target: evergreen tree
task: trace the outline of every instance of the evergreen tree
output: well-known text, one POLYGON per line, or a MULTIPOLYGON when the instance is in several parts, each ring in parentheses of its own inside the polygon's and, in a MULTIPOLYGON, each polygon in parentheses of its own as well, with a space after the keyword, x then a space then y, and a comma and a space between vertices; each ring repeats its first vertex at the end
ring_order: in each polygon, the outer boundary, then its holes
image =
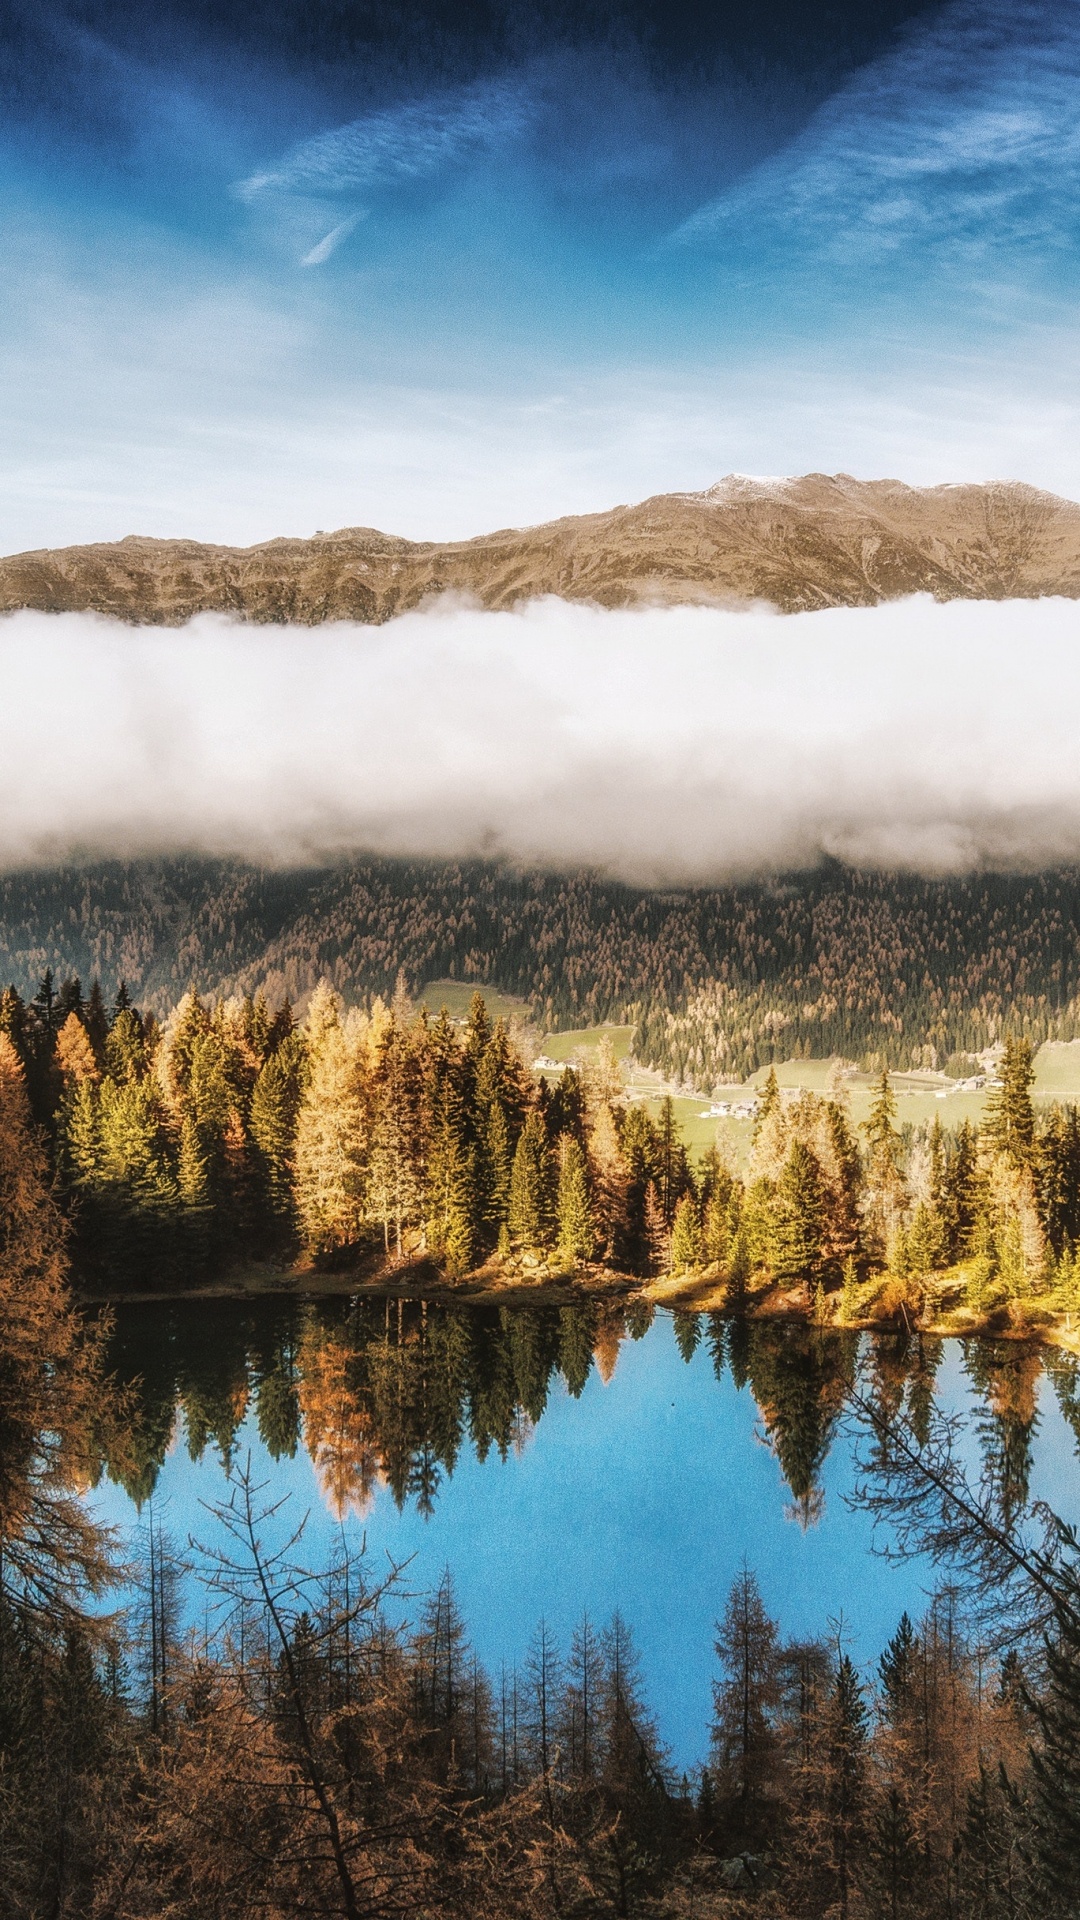
POLYGON ((774 1276, 781 1281, 805 1281, 811 1285, 820 1277, 823 1261, 824 1227, 824 1205, 823 1182, 819 1163, 811 1148, 801 1140, 794 1139, 775 1196, 772 1265, 774 1276))
POLYGON ((535 1111, 530 1113, 518 1138, 511 1174, 508 1219, 509 1233, 522 1247, 543 1247, 549 1240, 552 1214, 550 1156, 546 1130, 540 1114, 535 1111))
POLYGON ((874 1812, 868 1831, 868 1878, 878 1897, 884 1920, 904 1920, 912 1911, 927 1878, 927 1863, 907 1800, 894 1782, 886 1787, 874 1812))
POLYGON ((654 1274, 662 1274, 669 1271, 671 1263, 671 1239, 656 1182, 650 1178, 645 1189, 643 1210, 642 1237, 645 1254, 645 1271, 654 1274))
POLYGON ((475 1258, 477 1227, 480 1213, 477 1192, 475 1148, 469 1138, 467 1110, 458 1077, 452 1065, 447 1065, 439 1076, 432 1114, 430 1143, 426 1175, 425 1206, 429 1246, 441 1255, 449 1273, 458 1277, 469 1271, 475 1258))
MULTIPOLYGON (((700 1343, 702 1332, 702 1314, 680 1308, 672 1311, 673 1330, 678 1348, 683 1361, 689 1364, 700 1343)), ((721 1345, 720 1369, 722 1374, 723 1361, 721 1345)))
POLYGON ((587 1164, 584 1151, 578 1139, 573 1134, 565 1133, 560 1137, 559 1150, 558 1220, 558 1244, 560 1252, 570 1261, 582 1262, 592 1259, 595 1238, 588 1185, 587 1164))
POLYGON ((508 1223, 513 1156, 509 1119, 501 1099, 496 1097, 491 1100, 483 1130, 481 1145, 481 1162, 483 1170, 483 1186, 484 1222, 489 1242, 498 1246, 501 1237, 508 1233, 508 1223))
POLYGON ((869 1155, 863 1194, 863 1210, 873 1253, 880 1260, 891 1259, 894 1249, 894 1243, 901 1226, 904 1203, 904 1186, 899 1168, 901 1137, 895 1126, 896 1105, 889 1074, 886 1068, 881 1074, 876 1098, 865 1126, 869 1155))
POLYGON ((126 1085, 142 1077, 146 1070, 146 1052, 143 1026, 137 1011, 127 1005, 118 1011, 106 1039, 104 1051, 106 1072, 113 1081, 120 1085, 126 1085))
POLYGON ((1057 1256, 1080 1240, 1080 1113, 1074 1105, 1064 1109, 1055 1106, 1045 1118, 1037 1142, 1037 1180, 1040 1211, 1051 1247, 1057 1256))
POLYGON ((653 1175, 666 1226, 671 1226, 679 1199, 692 1185, 685 1148, 681 1139, 671 1096, 666 1094, 661 1102, 660 1111, 654 1134, 653 1175))
POLYGON ((676 1206, 672 1228, 670 1255, 671 1267, 674 1272, 697 1271, 702 1264, 704 1249, 697 1203, 692 1193, 687 1192, 682 1195, 676 1206))
POLYGON ((591 1371, 595 1330, 595 1313, 591 1303, 559 1308, 559 1367, 571 1396, 578 1399, 583 1391, 591 1371))
POLYGON ((421 1076, 415 1051, 392 1014, 379 1044, 373 1082, 373 1113, 368 1175, 370 1205, 383 1226, 384 1248, 389 1252, 391 1227, 398 1260, 403 1254, 403 1228, 419 1215, 421 1196, 421 1076))
POLYGON ((855 1865, 865 1830, 866 1811, 867 1717, 862 1687, 849 1655, 841 1652, 836 1671, 832 1696, 827 1712, 824 1736, 824 1805, 836 1896, 836 1910, 841 1920, 847 1920, 853 1888, 855 1865))
POLYGON ((849 1259, 858 1261, 861 1249, 859 1203, 862 1185, 862 1168, 857 1144, 852 1134, 844 1108, 838 1098, 825 1102, 825 1164, 829 1170, 824 1197, 823 1255, 824 1263, 833 1275, 842 1274, 849 1259))
POLYGON ((953 1148, 946 1165, 943 1206, 946 1257, 952 1261, 960 1260, 970 1251, 979 1209, 979 1177, 976 1133, 966 1118, 958 1128, 953 1148))
POLYGON ((998 1073, 999 1085, 991 1090, 984 1126, 987 1141, 996 1152, 1006 1154, 1016 1166, 1027 1166, 1033 1163, 1035 1131, 1031 1087, 1035 1078, 1031 1045, 1025 1038, 1006 1037, 998 1073))
POLYGON ((897 1630, 879 1660, 879 1675, 883 1691, 886 1715, 895 1724, 899 1724, 910 1708, 918 1678, 919 1641, 906 1610, 901 1617, 897 1630))
POLYGON ((9 1038, 16 1054, 25 1067, 27 1055, 26 1046, 26 1009, 20 996, 13 986, 8 986, 0 995, 0 1032, 9 1038))
POLYGON ((295 1136, 306 1067, 303 1043, 293 1034, 267 1057, 256 1079, 251 1098, 249 1125, 265 1201, 275 1225, 288 1231, 294 1220, 292 1189, 295 1136))

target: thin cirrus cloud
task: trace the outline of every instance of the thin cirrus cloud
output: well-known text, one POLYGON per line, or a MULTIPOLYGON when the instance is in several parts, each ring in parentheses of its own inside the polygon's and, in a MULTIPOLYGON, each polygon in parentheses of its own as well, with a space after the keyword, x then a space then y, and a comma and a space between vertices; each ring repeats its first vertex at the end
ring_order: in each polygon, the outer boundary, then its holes
POLYGON ((276 167, 250 175, 234 187, 235 196, 252 207, 292 199, 331 201, 361 197, 364 203, 339 222, 302 258, 305 266, 322 264, 368 212, 370 199, 385 190, 408 183, 436 180, 471 160, 496 155, 521 141, 535 115, 535 104, 525 82, 505 77, 441 91, 422 99, 378 108, 343 126, 328 130, 297 144, 276 167))
POLYGON ((913 253, 977 273, 1005 254, 1021 254, 1050 268, 1074 257, 1080 204, 1080 7, 1075 0, 958 0, 933 23, 912 29, 897 50, 877 60, 838 91, 783 153, 765 163, 749 181, 701 208, 673 236, 682 244, 736 245, 742 232, 802 256, 809 250, 859 270, 913 253))
POLYGON ((134 629, 90 615, 13 614, 0 624, 0 863, 193 851, 287 863, 363 850, 401 856, 497 855, 536 866, 591 866, 643 884, 707 882, 750 871, 808 866, 826 854, 864 865, 946 873, 983 865, 1031 867, 1080 857, 1080 604, 1064 601, 938 604, 918 598, 874 609, 841 609, 791 617, 690 608, 610 612, 549 600, 503 615, 448 601, 377 627, 252 628, 207 615, 179 631, 134 629))

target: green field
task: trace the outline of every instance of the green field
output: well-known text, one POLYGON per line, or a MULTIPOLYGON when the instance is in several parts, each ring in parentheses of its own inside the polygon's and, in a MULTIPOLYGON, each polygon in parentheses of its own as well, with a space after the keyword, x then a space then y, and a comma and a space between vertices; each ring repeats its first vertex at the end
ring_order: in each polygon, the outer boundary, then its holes
POLYGON ((625 1060, 629 1054, 633 1033, 633 1027, 609 1024, 594 1028, 549 1033, 544 1039, 542 1051, 547 1057, 561 1063, 570 1062, 578 1049, 587 1050, 597 1048, 605 1037, 610 1038, 616 1057, 620 1060, 625 1060))
MULTIPOLYGON (((954 1091, 942 1076, 913 1072, 892 1075, 899 1126, 922 1127, 938 1119, 951 1130, 966 1120, 977 1126, 983 1118, 987 1102, 987 1091, 954 1091)), ((675 1114, 688 1149, 696 1159, 713 1143, 722 1143, 738 1166, 744 1163, 752 1138, 751 1119, 706 1114, 714 1099, 704 1095, 674 1096, 675 1114)), ((1039 1104, 1080 1099, 1080 1042, 1045 1044, 1036 1055, 1034 1096, 1039 1104)), ((626 1026, 609 1025, 546 1035, 542 1051, 551 1060, 568 1063, 578 1051, 597 1047, 605 1035, 611 1038, 617 1059, 624 1061, 629 1057, 633 1029, 626 1026)), ((823 1059, 799 1059, 776 1064, 776 1075, 781 1088, 828 1091, 836 1061, 823 1059)), ((842 1083, 852 1123, 857 1128, 867 1121, 876 1092, 876 1075, 860 1073, 847 1075, 842 1083)), ((642 1101, 655 1118, 662 1096, 656 1089, 658 1076, 640 1070, 627 1075, 627 1092, 642 1101)), ((744 1086, 717 1088, 716 1099, 732 1101, 763 1087, 771 1069, 763 1067, 744 1086)))
POLYGON ((418 997, 418 1003, 437 1015, 444 1007, 452 1020, 463 1020, 467 1019, 474 992, 481 991, 491 1019, 527 1019, 532 1011, 528 1002, 487 986, 479 988, 473 983, 450 980, 438 980, 425 985, 418 997))

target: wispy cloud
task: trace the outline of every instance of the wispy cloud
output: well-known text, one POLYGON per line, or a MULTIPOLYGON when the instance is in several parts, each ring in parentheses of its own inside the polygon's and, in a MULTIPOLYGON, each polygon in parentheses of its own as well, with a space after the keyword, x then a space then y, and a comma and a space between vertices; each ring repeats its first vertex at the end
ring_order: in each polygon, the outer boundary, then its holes
POLYGON ((384 107, 299 144, 275 168, 252 175, 235 188, 239 196, 249 202, 270 191, 324 196, 363 193, 399 182, 426 178, 473 155, 493 153, 523 136, 535 111, 529 92, 519 79, 502 78, 431 95, 418 101, 384 107))
POLYGON ((89 616, 15 615, 0 623, 0 862, 190 850, 290 861, 347 849, 443 857, 487 852, 554 866, 590 864, 639 881, 693 881, 836 856, 855 862, 947 873, 982 864, 1029 865, 1080 858, 1080 604, 1061 602, 938 605, 918 601, 789 617, 684 609, 614 614, 550 600, 506 616, 445 604, 377 628, 250 629, 207 616, 179 632, 136 630, 89 616))
POLYGON ((339 222, 303 257, 301 264, 305 266, 315 266, 324 263, 338 246, 356 227, 365 216, 363 211, 357 211, 339 222))
POLYGON ((813 249, 835 263, 861 268, 919 248, 975 270, 1009 251, 1075 258, 1080 214, 1080 5, 1074 0, 959 0, 931 24, 914 29, 897 51, 873 64, 835 95, 782 154, 767 162, 748 182, 704 207, 677 231, 681 242, 735 244, 745 234, 757 246, 813 249))

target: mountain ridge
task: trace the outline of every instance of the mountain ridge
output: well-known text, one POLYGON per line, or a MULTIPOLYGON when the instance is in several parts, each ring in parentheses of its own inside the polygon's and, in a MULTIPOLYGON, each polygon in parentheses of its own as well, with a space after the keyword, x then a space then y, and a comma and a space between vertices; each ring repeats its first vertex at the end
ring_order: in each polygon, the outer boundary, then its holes
POLYGON ((730 475, 704 491, 654 495, 642 502, 453 542, 412 541, 369 528, 345 528, 304 538, 281 536, 246 548, 133 534, 115 542, 31 551, 0 559, 0 610, 91 611, 142 624, 176 625, 211 610, 258 623, 314 625, 338 619, 378 624, 445 592, 466 595, 492 611, 548 595, 605 607, 767 603, 786 613, 833 606, 867 606, 918 592, 940 599, 1080 598, 1080 504, 1021 482, 949 483, 927 488, 814 473, 787 479, 730 475))

